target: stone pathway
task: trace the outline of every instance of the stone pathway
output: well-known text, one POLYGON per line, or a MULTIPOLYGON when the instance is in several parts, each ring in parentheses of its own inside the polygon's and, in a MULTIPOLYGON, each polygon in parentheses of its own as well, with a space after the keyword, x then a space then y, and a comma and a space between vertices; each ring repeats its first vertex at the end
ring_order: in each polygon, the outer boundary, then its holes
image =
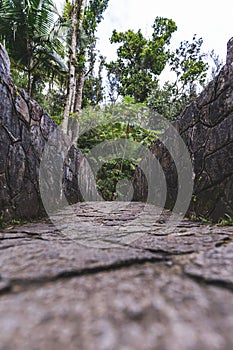
POLYGON ((73 206, 52 218, 57 227, 48 221, 7 228, 0 233, 0 350, 74 350, 200 350, 232 350, 233 343, 233 227, 219 227, 184 220, 168 228, 165 221, 169 213, 163 213, 164 219, 154 213, 150 215, 145 209, 144 204, 138 203, 131 204, 126 207, 122 204, 102 202, 98 204, 84 203, 73 206))

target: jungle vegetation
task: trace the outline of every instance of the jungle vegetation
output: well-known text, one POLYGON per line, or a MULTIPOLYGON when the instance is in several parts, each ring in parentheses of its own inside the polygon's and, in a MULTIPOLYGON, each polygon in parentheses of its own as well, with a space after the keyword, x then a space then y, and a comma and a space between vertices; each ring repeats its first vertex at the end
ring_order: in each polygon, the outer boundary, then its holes
MULTIPOLYGON (((156 139, 159 132, 152 116, 160 115, 170 121, 174 120, 188 104, 192 102, 200 91, 207 83, 209 70, 213 77, 221 67, 221 63, 215 52, 207 53, 202 51, 203 40, 194 35, 191 41, 184 40, 174 51, 170 46, 173 33, 177 30, 177 24, 171 19, 157 16, 151 24, 152 32, 151 36, 145 36, 140 28, 136 31, 129 29, 124 32, 113 31, 110 41, 116 49, 117 57, 115 61, 108 61, 96 47, 98 26, 104 19, 104 13, 108 6, 109 0, 66 0, 62 13, 59 13, 53 0, 0 0, 0 41, 7 48, 11 61, 12 75, 17 86, 25 88, 30 96, 38 101, 48 112, 57 123, 62 125, 64 132, 68 132, 69 118, 76 118, 81 125, 89 125, 88 131, 77 134, 77 145, 85 153, 104 140, 117 139, 128 139, 149 147, 156 139), (165 68, 173 72, 174 79, 161 84, 160 78, 165 68)), ((130 180, 136 167, 137 157, 135 153, 135 160, 115 159, 104 165, 98 174, 97 185, 104 198, 110 200, 114 198, 117 182, 125 178, 130 180)))

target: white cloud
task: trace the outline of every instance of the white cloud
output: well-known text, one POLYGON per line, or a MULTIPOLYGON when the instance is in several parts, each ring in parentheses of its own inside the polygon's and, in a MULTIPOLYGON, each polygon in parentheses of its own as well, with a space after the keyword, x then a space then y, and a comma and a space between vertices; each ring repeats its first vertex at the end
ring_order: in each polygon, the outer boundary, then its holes
MULTIPOLYGON (((177 32, 173 34, 171 42, 171 47, 176 48, 182 40, 191 40, 194 33, 204 39, 203 48, 205 52, 211 51, 213 48, 223 61, 225 62, 227 41, 233 36, 232 15, 232 11, 233 5, 232 0, 223 0, 218 3, 212 0, 197 0, 190 2, 182 0, 109 0, 109 5, 104 15, 104 19, 101 23, 97 34, 98 38, 98 48, 103 55, 107 56, 108 60, 113 60, 116 56, 116 46, 110 44, 109 39, 114 28, 118 31, 125 31, 129 29, 138 30, 140 27, 145 35, 149 35, 151 31, 151 27, 156 16, 159 16, 173 19, 176 23, 178 27, 177 32)), ((64 0, 57 0, 57 5, 64 3, 64 0)))
POLYGON ((114 28, 120 31, 131 29, 137 29, 141 28, 145 33, 149 33, 154 20, 156 16, 171 18, 175 21, 178 27, 178 31, 173 36, 172 45, 177 46, 181 40, 191 40, 194 33, 204 39, 204 46, 205 51, 209 51, 213 48, 222 59, 225 60, 227 41, 233 36, 232 19, 232 1, 228 0, 223 0, 219 3, 208 0, 197 0, 194 2, 189 2, 182 0, 172 1, 174 0, 161 0, 157 1, 153 0, 110 0, 108 8, 105 13, 104 20, 100 25, 98 33, 99 41, 98 46, 105 56, 113 56, 113 49, 109 42, 109 38, 114 28))

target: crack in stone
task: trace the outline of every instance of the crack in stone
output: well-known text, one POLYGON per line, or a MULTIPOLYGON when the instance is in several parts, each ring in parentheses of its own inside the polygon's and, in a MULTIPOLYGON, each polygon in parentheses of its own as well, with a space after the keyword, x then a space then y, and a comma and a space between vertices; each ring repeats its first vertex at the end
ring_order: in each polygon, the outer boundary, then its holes
POLYGON ((45 285, 49 283, 56 282, 60 280, 64 280, 91 275, 95 275, 99 273, 119 270, 130 267, 138 265, 143 265, 147 263, 156 263, 165 261, 163 257, 159 256, 153 256, 155 257, 136 258, 123 261, 118 261, 113 263, 109 265, 101 265, 93 267, 86 267, 86 268, 68 271, 63 271, 53 276, 49 277, 43 277, 30 279, 26 279, 20 278, 21 279, 14 278, 7 280, 0 280, 6 283, 8 287, 0 289, 0 296, 11 293, 22 292, 27 289, 37 286, 45 285))
POLYGON ((4 130, 5 130, 9 137, 12 143, 14 144, 21 141, 21 138, 20 137, 18 138, 13 135, 8 129, 5 125, 1 125, 4 130))
POLYGON ((220 279, 210 279, 203 276, 193 274, 188 272, 184 272, 184 275, 190 278, 196 282, 197 283, 201 285, 209 286, 213 286, 219 288, 223 288, 229 291, 233 292, 233 283, 219 278, 220 279))
POLYGON ((222 242, 217 242, 215 245, 216 248, 219 248, 223 246, 226 246, 233 241, 232 240, 228 235, 228 237, 224 237, 222 242))

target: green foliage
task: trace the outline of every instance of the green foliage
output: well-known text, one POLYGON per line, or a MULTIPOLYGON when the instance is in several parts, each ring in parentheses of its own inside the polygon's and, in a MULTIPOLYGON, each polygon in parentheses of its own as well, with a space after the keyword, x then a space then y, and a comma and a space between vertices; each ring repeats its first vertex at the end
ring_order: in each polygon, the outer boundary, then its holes
POLYGON ((71 24, 69 23, 70 19, 72 10, 72 5, 70 1, 66 0, 64 5, 62 17, 63 17, 65 23, 68 25, 68 23, 71 24))
POLYGON ((118 32, 114 29, 110 42, 116 44, 120 44, 117 50, 118 59, 117 60, 106 65, 108 70, 108 76, 115 75, 117 82, 117 89, 120 95, 124 96, 128 95, 134 98, 136 102, 145 102, 151 90, 157 86, 157 78, 163 70, 170 55, 169 51, 167 47, 170 41, 172 34, 177 28, 175 22, 170 19, 158 17, 154 20, 152 38, 148 39, 143 36, 140 29, 136 33, 130 29, 126 32, 118 32))
POLYGON ((57 28, 55 20, 56 9, 52 0, 30 0, 26 1, 16 0, 2 0, 0 4, 0 38, 4 43, 9 53, 14 67, 22 73, 25 72, 28 74, 27 81, 27 89, 30 94, 36 90, 36 82, 41 79, 45 82, 47 77, 55 76, 58 72, 65 71, 66 67, 61 58, 63 54, 63 44, 57 34, 57 28))
POLYGON ((210 78, 211 80, 215 78, 216 76, 220 71, 223 66, 224 65, 223 60, 220 59, 219 55, 216 54, 214 50, 211 50, 208 55, 209 58, 212 64, 211 65, 211 73, 210 78))
POLYGON ((13 226, 14 228, 14 226, 26 224, 27 222, 26 220, 18 219, 5 220, 3 215, 0 215, 0 228, 5 229, 5 228, 9 228, 13 226))
POLYGON ((98 55, 93 51, 92 51, 89 56, 89 64, 90 68, 89 73, 85 80, 83 89, 83 93, 82 108, 86 108, 88 106, 92 106, 92 107, 96 106, 103 101, 104 97, 104 93, 102 77, 102 72, 104 64, 104 57, 100 56, 98 64, 99 64, 98 75, 99 76, 95 76, 96 56, 98 55))
POLYGON ((63 117, 64 116, 58 115, 54 115, 56 116, 51 116, 51 118, 54 122, 60 126, 62 125, 63 117))
POLYGON ((104 12, 107 8, 109 0, 90 0, 85 10, 83 27, 85 31, 85 33, 89 38, 93 40, 95 37, 96 30, 98 25, 101 21, 103 18, 103 14, 104 12))
MULTIPOLYGON (((192 221, 197 222, 202 222, 204 224, 213 224, 211 220, 207 218, 201 217, 203 216, 198 216, 194 213, 193 213, 190 218, 192 221)), ((212 231, 211 232, 212 234, 212 231)))
POLYGON ((149 107, 166 118, 172 121, 182 112, 184 108, 196 98, 198 94, 205 84, 208 67, 208 65, 205 61, 207 55, 201 52, 201 47, 204 41, 200 38, 198 39, 194 35, 192 42, 185 41, 181 42, 179 47, 171 55, 169 61, 170 69, 175 73, 176 77, 175 82, 166 82, 162 88, 158 87, 151 91, 148 101, 149 107))
POLYGON ((148 147, 152 146, 153 142, 157 139, 158 133, 155 131, 149 131, 141 127, 133 125, 119 121, 120 122, 109 123, 98 126, 81 135, 78 141, 78 146, 85 154, 91 149, 100 143, 108 140, 127 139, 144 145, 148 147))
POLYGON ((26 72, 25 71, 21 71, 17 68, 14 67, 14 63, 12 64, 11 65, 11 75, 16 86, 22 88, 26 90, 28 85, 28 76, 26 72))
MULTIPOLYGON (((139 128, 129 124, 122 121, 110 123, 100 125, 86 133, 81 136, 78 141, 78 146, 84 153, 88 153, 89 150, 103 142, 110 140, 125 139, 133 141, 142 142, 144 141, 145 134, 144 131, 139 128)), ((105 200, 112 200, 115 198, 116 190, 116 185, 120 180, 125 179, 132 180, 133 175, 135 170, 135 163, 140 160, 136 151, 135 154, 131 161, 124 159, 112 159, 103 165, 97 175, 97 188, 105 200)))
MULTIPOLYGON (((194 221, 201 222, 205 224, 209 224, 219 226, 233 226, 233 217, 227 214, 224 214, 225 218, 221 219, 217 224, 210 220, 211 219, 200 217, 199 215, 198 217, 194 215, 190 218, 194 221)), ((212 231, 209 232, 212 233, 212 231)))
POLYGON ((233 226, 233 217, 229 216, 231 215, 225 214, 225 219, 222 219, 218 224, 218 226, 233 226))
POLYGON ((201 47, 203 43, 202 38, 197 39, 195 34, 191 42, 186 41, 180 42, 180 47, 176 49, 176 50, 172 55, 170 59, 170 64, 171 70, 175 72, 178 80, 186 87, 195 84, 200 84, 202 87, 205 82, 207 72, 208 68, 208 64, 204 62, 206 54, 201 53, 201 47))
POLYGON ((126 179, 132 181, 135 170, 136 167, 132 161, 125 160, 119 159, 114 159, 103 165, 97 175, 97 189, 101 194, 104 200, 112 201, 110 200, 118 199, 125 194, 125 190, 124 186, 119 187, 117 192, 117 184, 122 180, 126 179))
MULTIPOLYGON (((81 135, 78 140, 78 147, 86 155, 91 149, 105 141, 122 139, 132 141, 131 152, 132 155, 130 160, 124 159, 113 159, 103 165, 97 176, 97 187, 101 194, 105 200, 111 200, 115 199, 116 193, 116 186, 119 181, 125 179, 132 180, 136 166, 141 159, 138 150, 138 145, 143 145, 149 148, 157 138, 158 131, 150 131, 145 127, 148 123, 150 116, 145 104, 139 103, 134 103, 131 97, 127 96, 123 102, 114 106, 108 105, 101 109, 99 108, 95 109, 89 108, 83 111, 79 120, 80 121, 81 135)), ((118 195, 123 195, 124 191, 124 185, 119 191, 118 195)))
MULTIPOLYGON (((53 116, 57 116, 57 117, 61 122, 63 117, 63 112, 65 104, 65 92, 61 90, 55 89, 49 89, 48 94, 47 92, 46 96, 43 96, 43 100, 41 102, 42 107, 47 111, 49 115, 53 116)), ((58 124, 60 125, 60 121, 58 124)))
POLYGON ((103 18, 103 13, 107 8, 109 0, 90 0, 87 7, 85 8, 83 24, 83 35, 85 38, 85 42, 80 51, 84 60, 83 64, 83 68, 86 72, 86 76, 84 84, 83 92, 83 96, 82 107, 84 108, 88 106, 95 106, 104 100, 103 99, 102 73, 104 62, 104 57, 96 51, 96 34, 97 28, 103 18), (96 77, 96 66, 98 63, 98 73, 96 77))
POLYGON ((81 108, 84 108, 90 105, 94 106, 103 100, 102 72, 103 66, 103 57, 97 52, 96 45, 96 32, 99 24, 103 18, 103 14, 108 5, 108 0, 98 0, 82 1, 75 0, 71 1, 67 1, 64 9, 63 16, 64 22, 68 29, 66 37, 66 40, 69 47, 69 57, 68 61, 69 69, 69 75, 67 87, 67 94, 65 114, 67 119, 71 113, 76 112, 80 113, 81 108), (99 57, 99 69, 96 77, 96 65, 99 57))

